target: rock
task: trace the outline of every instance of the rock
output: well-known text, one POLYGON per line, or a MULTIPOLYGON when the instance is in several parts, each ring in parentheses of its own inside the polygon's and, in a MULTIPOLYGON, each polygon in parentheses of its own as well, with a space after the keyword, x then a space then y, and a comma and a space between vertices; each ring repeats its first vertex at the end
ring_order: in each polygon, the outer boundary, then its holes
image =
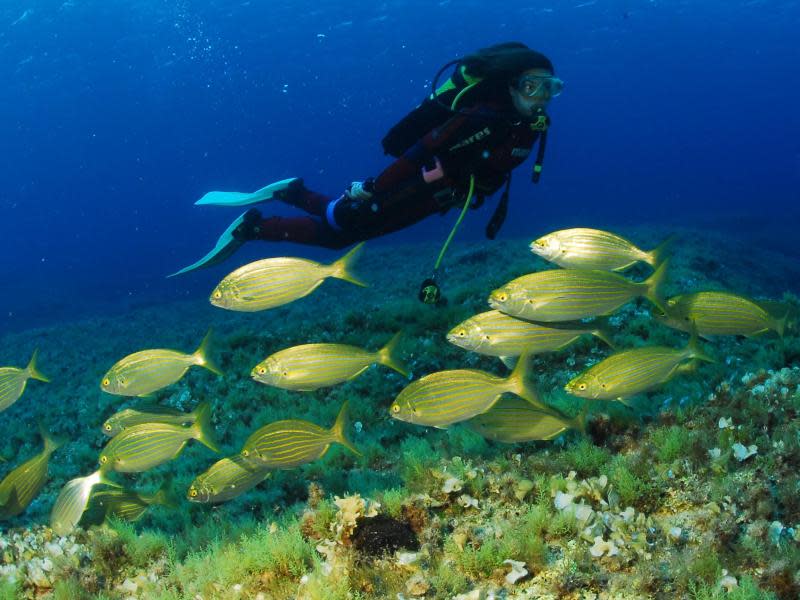
POLYGON ((417 573, 406 582, 406 591, 413 596, 421 596, 426 594, 430 588, 430 584, 426 581, 421 573, 417 573))

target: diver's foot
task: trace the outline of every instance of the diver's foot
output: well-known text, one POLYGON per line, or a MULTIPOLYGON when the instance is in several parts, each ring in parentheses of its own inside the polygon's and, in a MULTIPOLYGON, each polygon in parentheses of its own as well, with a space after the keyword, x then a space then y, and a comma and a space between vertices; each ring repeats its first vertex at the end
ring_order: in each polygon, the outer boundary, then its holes
POLYGON ((234 239, 242 242, 254 240, 259 238, 260 230, 260 225, 262 221, 262 216, 260 212, 257 208, 250 208, 242 217, 242 221, 231 233, 234 239))
POLYGON ((293 205, 298 203, 302 198, 306 190, 304 183, 302 178, 295 178, 287 184, 285 188, 273 192, 272 199, 278 200, 293 205))

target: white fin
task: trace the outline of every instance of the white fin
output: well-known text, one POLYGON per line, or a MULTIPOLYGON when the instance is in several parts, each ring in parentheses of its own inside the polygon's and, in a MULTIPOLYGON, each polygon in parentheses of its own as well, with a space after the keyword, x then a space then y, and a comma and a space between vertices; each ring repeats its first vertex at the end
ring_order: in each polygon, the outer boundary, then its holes
POLYGON ((283 190, 298 178, 289 178, 268 185, 252 193, 232 192, 214 191, 206 193, 202 198, 195 202, 196 205, 240 206, 246 206, 266 201, 271 200, 275 192, 283 190))
POLYGON ((171 277, 198 269, 215 265, 225 260, 243 245, 244 242, 233 237, 233 232, 243 221, 245 212, 229 225, 219 238, 214 248, 202 258, 196 262, 168 276, 171 277))

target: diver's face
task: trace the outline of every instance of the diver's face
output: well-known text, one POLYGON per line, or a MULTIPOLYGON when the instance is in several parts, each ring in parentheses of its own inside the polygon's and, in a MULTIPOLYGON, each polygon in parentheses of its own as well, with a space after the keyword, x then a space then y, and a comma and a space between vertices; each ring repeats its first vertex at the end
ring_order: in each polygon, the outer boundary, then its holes
POLYGON ((550 81, 554 79, 552 73, 545 69, 531 69, 522 73, 515 85, 508 86, 514 107, 523 118, 532 118, 540 110, 545 108, 553 96, 553 86, 550 81))

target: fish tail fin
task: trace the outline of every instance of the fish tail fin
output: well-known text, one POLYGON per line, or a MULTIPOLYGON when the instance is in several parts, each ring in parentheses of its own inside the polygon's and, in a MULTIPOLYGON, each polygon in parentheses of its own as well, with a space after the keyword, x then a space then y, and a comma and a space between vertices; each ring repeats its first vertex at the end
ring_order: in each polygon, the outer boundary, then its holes
POLYGON ((200 442, 216 453, 220 452, 218 444, 211 419, 211 405, 209 401, 205 401, 200 403, 194 412, 196 419, 192 426, 194 437, 200 442))
POLYGON ((507 380, 509 387, 509 391, 521 397, 537 408, 548 409, 542 402, 538 392, 532 383, 528 382, 530 358, 530 354, 527 351, 520 356, 516 365, 507 380))
POLYGON ((569 423, 572 428, 578 431, 583 435, 587 435, 587 428, 588 418, 592 403, 588 401, 584 400, 583 405, 577 415, 569 423))
POLYGON ((166 475, 159 489, 152 496, 149 500, 149 504, 153 504, 162 505, 169 508, 177 508, 177 502, 176 502, 172 484, 173 479, 172 475, 166 475))
POLYGON ((398 331, 384 347, 379 350, 378 355, 379 356, 378 361, 382 364, 396 371, 406 378, 408 377, 408 371, 405 364, 397 355, 397 349, 402 333, 398 331))
POLYGON ((209 329, 197 350, 193 354, 196 364, 209 370, 217 375, 222 376, 223 374, 210 357, 210 342, 213 330, 209 329))
POLYGON ((611 329, 610 322, 608 317, 598 317, 594 323, 595 328, 591 332, 591 334, 598 338, 613 350, 617 349, 615 344, 611 339, 611 329))
POLYGON ((50 379, 41 373, 38 369, 37 363, 38 349, 35 349, 29 362, 26 368, 29 377, 37 380, 49 383, 50 379))
POLYGON ((775 330, 779 337, 783 339, 790 311, 787 310, 783 317, 774 319, 775 326, 775 330))
POLYGON ((349 282, 362 287, 368 287, 368 284, 362 281, 353 271, 353 265, 360 255, 365 242, 361 242, 349 251, 343 256, 330 265, 332 276, 349 282))
POLYGON ((666 259, 661 262, 653 273, 648 279, 644 281, 645 291, 644 296, 663 312, 667 313, 663 300, 661 287, 663 287, 666 277, 669 260, 666 259))
POLYGON ((699 346, 699 336, 695 322, 692 319, 691 324, 691 336, 687 346, 686 353, 687 357, 713 363, 717 362, 714 358, 705 353, 705 351, 699 346))
POLYGON ((55 437, 46 429, 41 421, 38 424, 39 431, 43 441, 44 447, 44 453, 47 455, 51 454, 65 443, 65 440, 55 437))
POLYGON ((358 456, 362 456, 362 454, 349 439, 347 435, 347 430, 349 426, 349 416, 348 411, 349 401, 344 401, 331 431, 333 436, 336 441, 343 445, 352 452, 358 456))
POLYGON ((670 247, 676 238, 676 234, 671 234, 654 249, 647 253, 647 258, 646 262, 652 266, 655 269, 668 258, 668 254, 670 247))

